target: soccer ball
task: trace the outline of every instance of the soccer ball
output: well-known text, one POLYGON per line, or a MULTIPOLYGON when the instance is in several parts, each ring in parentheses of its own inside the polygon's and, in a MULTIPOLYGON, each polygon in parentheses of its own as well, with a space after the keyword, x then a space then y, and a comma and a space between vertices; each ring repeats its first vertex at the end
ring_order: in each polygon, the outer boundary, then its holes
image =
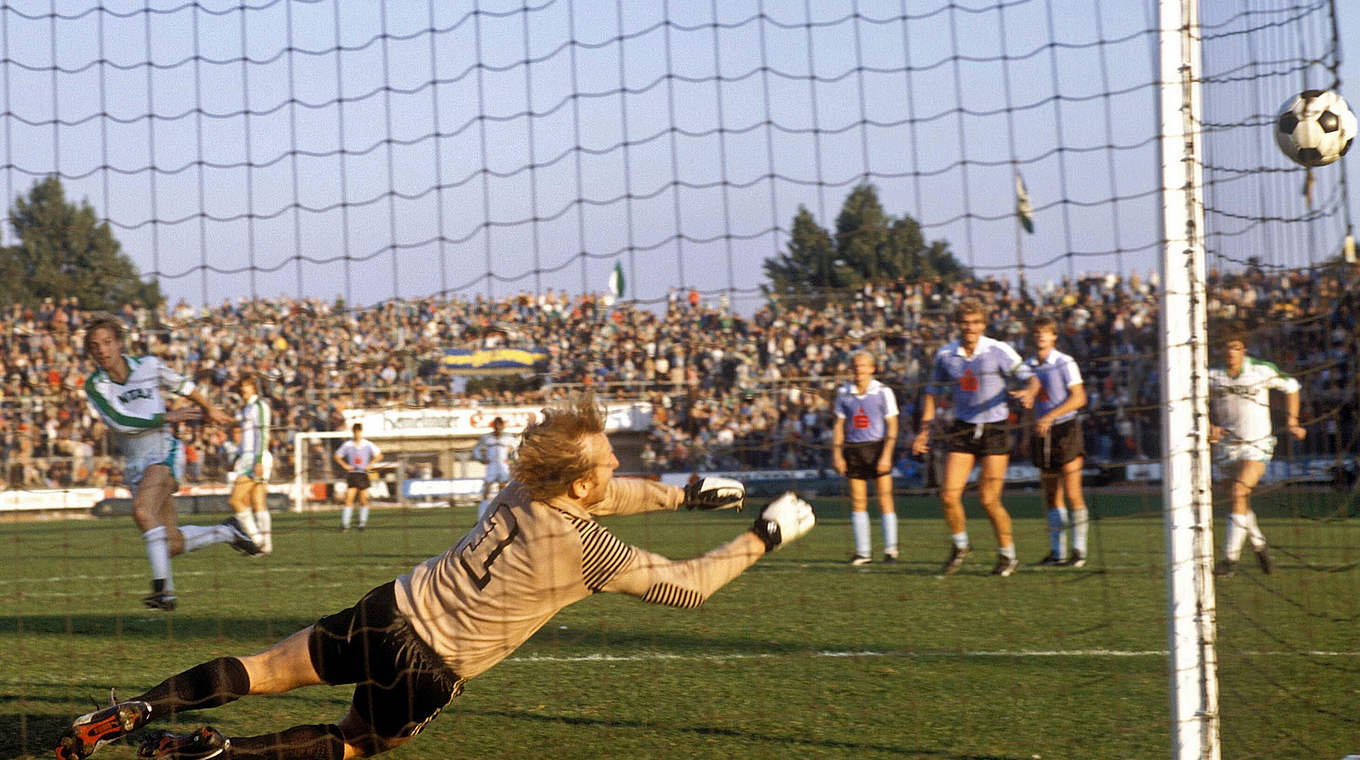
POLYGON ((1332 90, 1307 90, 1286 102, 1278 114, 1274 131, 1276 142, 1287 157, 1299 164, 1310 167, 1329 165, 1345 155, 1357 133, 1357 119, 1342 96, 1332 90))

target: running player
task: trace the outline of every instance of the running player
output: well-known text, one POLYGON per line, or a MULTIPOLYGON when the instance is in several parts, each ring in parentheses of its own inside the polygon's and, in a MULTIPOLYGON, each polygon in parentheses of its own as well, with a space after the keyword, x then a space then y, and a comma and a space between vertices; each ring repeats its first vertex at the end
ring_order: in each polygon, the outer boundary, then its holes
POLYGON ((259 395, 259 380, 251 373, 245 373, 238 382, 238 388, 243 404, 236 417, 236 423, 241 429, 240 450, 230 476, 233 480, 229 503, 238 521, 259 547, 263 556, 272 553, 272 523, 266 501, 269 472, 272 461, 269 451, 271 413, 270 404, 259 395))
POLYGON ((123 321, 109 313, 96 313, 89 318, 83 346, 97 368, 84 382, 88 404, 110 430, 125 461, 124 483, 133 493, 133 518, 141 530, 151 569, 152 593, 142 599, 147 608, 170 611, 178 607, 171 565, 171 557, 216 543, 228 543, 246 555, 260 554, 260 548, 234 517, 217 526, 178 525, 173 499, 185 463, 184 448, 170 430, 170 424, 201 419, 228 425, 233 418, 215 407, 191 381, 163 364, 154 356, 135 357, 125 354, 123 321), (165 393, 187 399, 194 405, 167 409, 165 393))
POLYGON ((1249 541, 1263 573, 1270 574, 1273 564, 1268 543, 1250 506, 1250 497, 1273 455, 1276 439, 1273 433, 1270 412, 1270 390, 1283 392, 1286 403, 1286 430, 1296 440, 1304 440, 1307 431, 1299 424, 1300 386, 1297 380, 1283 373, 1274 364, 1247 356, 1245 330, 1239 327, 1229 332, 1222 343, 1225 367, 1210 369, 1209 378, 1212 401, 1210 441, 1216 444, 1215 453, 1230 479, 1231 511, 1226 531, 1224 557, 1214 568, 1215 575, 1228 576, 1234 574, 1244 542, 1249 541))

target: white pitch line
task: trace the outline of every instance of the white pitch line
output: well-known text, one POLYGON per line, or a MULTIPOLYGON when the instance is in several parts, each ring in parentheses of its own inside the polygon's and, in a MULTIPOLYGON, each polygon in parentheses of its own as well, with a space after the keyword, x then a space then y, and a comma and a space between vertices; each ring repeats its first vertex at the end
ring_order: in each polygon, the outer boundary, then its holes
MULTIPOLYGON (((1083 650, 967 650, 960 652, 862 651, 833 651, 765 653, 689 654, 656 652, 625 655, 595 654, 568 656, 536 655, 513 656, 504 661, 508 663, 591 663, 602 662, 699 661, 714 662, 782 658, 804 658, 851 659, 866 658, 933 659, 1096 657, 1124 658, 1131 657, 1168 657, 1168 650, 1134 650, 1087 649, 1083 650)), ((1252 651, 1232 654, 1257 657, 1290 656, 1360 657, 1360 652, 1309 651, 1305 652, 1265 651, 1252 651)))

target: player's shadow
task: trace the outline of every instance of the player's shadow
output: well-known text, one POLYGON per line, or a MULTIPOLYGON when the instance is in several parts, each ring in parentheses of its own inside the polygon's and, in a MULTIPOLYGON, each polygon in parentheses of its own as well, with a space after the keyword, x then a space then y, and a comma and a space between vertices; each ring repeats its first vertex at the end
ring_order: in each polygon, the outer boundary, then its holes
POLYGON ((950 760, 1029 760, 1029 756, 989 755, 961 754, 950 750, 935 748, 915 748, 882 743, 774 735, 734 729, 708 726, 681 726, 636 720, 592 718, 505 710, 458 710, 463 714, 532 722, 607 729, 636 729, 651 732, 659 731, 682 732, 697 737, 725 737, 764 744, 774 750, 778 756, 797 757, 801 751, 811 748, 849 752, 871 752, 921 758, 944 758, 950 760))

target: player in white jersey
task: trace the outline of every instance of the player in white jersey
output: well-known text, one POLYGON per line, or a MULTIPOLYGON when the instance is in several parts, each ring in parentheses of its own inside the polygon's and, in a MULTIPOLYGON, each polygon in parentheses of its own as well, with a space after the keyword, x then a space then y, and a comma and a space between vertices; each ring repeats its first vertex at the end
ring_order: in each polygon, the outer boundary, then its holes
POLYGON ((1087 402, 1083 378, 1072 357, 1056 349, 1057 323, 1051 316, 1039 316, 1031 323, 1031 336, 1036 353, 1025 363, 1040 382, 1040 391, 1034 402, 1035 423, 1031 443, 1031 461, 1039 469, 1045 500, 1051 552, 1038 563, 1043 566, 1083 567, 1088 555, 1087 541, 1089 522, 1081 481, 1081 472, 1084 461, 1084 441, 1078 412, 1087 402), (1070 557, 1067 550, 1067 530, 1069 526, 1072 530, 1072 549, 1070 557))
POLYGON ((483 491, 478 513, 479 519, 483 516, 493 500, 493 490, 498 493, 510 480, 510 462, 514 458, 516 442, 515 436, 505 433, 505 421, 499 416, 492 420, 493 432, 480 436, 473 452, 474 458, 486 466, 483 491))
MULTIPOLYGON (((79 760, 153 719, 171 718, 175 712, 216 707, 248 695, 276 694, 309 685, 356 683, 348 713, 338 722, 295 726, 269 735, 228 737, 206 726, 184 735, 157 733, 144 740, 137 756, 159 760, 218 757, 244 760, 337 760, 375 755, 396 748, 414 737, 462 691, 466 682, 506 658, 564 607, 600 592, 631 595, 649 603, 693 609, 759 559, 806 534, 816 523, 810 504, 788 492, 765 507, 749 529, 701 556, 678 562, 621 541, 595 518, 671 510, 740 508, 745 494, 741 482, 706 477, 683 489, 644 479, 613 478, 619 463, 604 432, 606 417, 591 394, 578 394, 550 408, 524 432, 512 482, 496 497, 494 509, 448 551, 418 564, 407 573, 370 591, 352 607, 322 619, 260 653, 244 657, 219 657, 172 676, 138 697, 76 719, 56 750, 59 760, 79 760)), ((432 749, 411 756, 468 756, 464 748, 432 749)), ((620 689, 648 690, 653 685, 620 685, 620 689)))
POLYGON ((238 521, 261 549, 262 556, 272 553, 272 521, 267 509, 267 486, 272 462, 269 447, 272 413, 269 403, 259 393, 259 381, 252 373, 246 372, 238 382, 238 388, 243 404, 236 416, 235 424, 241 429, 240 449, 229 478, 233 486, 228 500, 238 521))
POLYGON ((1306 431, 1299 423, 1299 382, 1280 371, 1274 364, 1247 356, 1243 331, 1236 330, 1228 334, 1223 344, 1225 367, 1210 369, 1211 413, 1211 442, 1215 443, 1215 454, 1231 479, 1231 511, 1226 531, 1224 557, 1215 567, 1215 574, 1228 577, 1234 573, 1244 542, 1249 539, 1262 571, 1269 574, 1273 566, 1268 543, 1257 523, 1256 515, 1250 506, 1250 496, 1273 454, 1275 444, 1270 413, 1270 390, 1285 393, 1288 433, 1297 440, 1305 439, 1306 431))
POLYGON ((123 323, 111 314, 92 314, 84 339, 84 348, 97 367, 84 384, 88 403, 112 432, 125 461, 125 483, 133 492, 133 518, 141 529, 152 571, 152 593, 142 600, 148 608, 171 611, 177 607, 170 557, 224 541, 247 555, 259 554, 259 548, 233 517, 218 526, 178 526, 173 501, 184 462, 183 445, 172 435, 169 424, 205 418, 219 424, 231 423, 232 417, 213 406, 193 383, 152 356, 134 357, 123 354, 123 323), (165 392, 193 401, 194 406, 166 409, 165 392))
POLYGON ((341 517, 341 531, 347 531, 350 527, 353 514, 353 506, 357 499, 359 506, 358 529, 365 530, 370 510, 368 490, 371 486, 369 471, 381 461, 383 454, 377 446, 362 436, 363 428, 362 423, 355 423, 352 427, 353 438, 347 441, 338 448, 334 456, 335 460, 346 473, 346 489, 344 505, 341 517))

